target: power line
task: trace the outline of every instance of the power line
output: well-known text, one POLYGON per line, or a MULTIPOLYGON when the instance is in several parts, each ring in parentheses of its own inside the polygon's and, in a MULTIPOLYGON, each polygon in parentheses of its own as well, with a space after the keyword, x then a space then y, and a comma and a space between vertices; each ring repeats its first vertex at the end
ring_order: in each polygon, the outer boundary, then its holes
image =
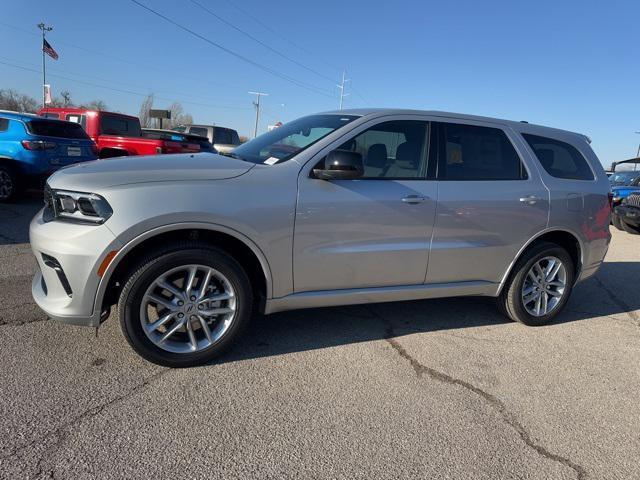
MULTIPOLYGON (((61 40, 56 39, 56 44, 64 45, 84 52, 94 56, 106 57, 119 62, 138 67, 142 67, 146 70, 154 70, 159 72, 166 73, 166 69, 153 65, 141 63, 137 61, 128 60, 111 54, 86 48, 86 47, 61 40)), ((201 84, 209 86, 212 85, 217 85, 236 89, 237 85, 215 81, 211 81, 203 82, 201 78, 197 77, 192 77, 179 72, 179 71, 172 72, 172 76, 180 76, 191 81, 196 81, 201 84)), ((28 30, 0 21, 0 25, 20 32, 32 36, 39 37, 40 35, 28 30)))
MULTIPOLYGON (((214 98, 194 95, 186 95, 182 92, 178 92, 165 90, 160 90, 153 88, 148 88, 148 86, 136 85, 118 81, 109 80, 109 84, 114 84, 123 85, 123 86, 137 89, 138 88, 148 89, 152 93, 165 93, 165 94, 181 96, 181 98, 190 98, 210 100, 218 100, 214 98)), ((71 74, 75 77, 85 77, 91 79, 106 80, 102 77, 77 72, 66 69, 58 69, 49 67, 47 71, 61 72, 71 74)), ((0 58, 8 62, 19 63, 31 66, 38 66, 38 64, 23 61, 23 60, 7 57, 0 55, 0 58)))
POLYGON ((319 59, 321 62, 335 70, 340 70, 340 68, 336 66, 331 64, 320 58, 313 52, 302 46, 292 41, 283 35, 278 31, 262 21, 260 19, 241 7, 231 0, 227 0, 228 5, 229 4, 262 27, 286 42, 302 51, 319 59))
POLYGON ((241 60, 251 65, 284 80, 318 94, 333 98, 334 97, 320 88, 302 81, 296 79, 252 60, 220 44, 215 42, 204 36, 177 22, 157 11, 143 4, 137 0, 130 0, 132 2, 169 23, 223 51, 228 54, 241 60))
POLYGON ((281 57, 308 71, 333 83, 335 79, 327 76, 320 72, 299 62, 267 44, 254 36, 220 16, 195 0, 189 0, 194 4, 215 18, 232 28, 281 57))
MULTIPOLYGON (((84 81, 56 74, 49 74, 52 76, 74 82, 86 85, 136 96, 146 97, 149 94, 116 88, 84 81)), ((181 103, 206 107, 210 108, 231 109, 246 110, 247 107, 205 104, 196 102, 187 101, 180 99, 175 99, 164 97, 155 96, 156 99, 168 101, 172 101, 176 100, 181 102, 181 103)), ((0 60, 0 64, 11 67, 31 72, 40 73, 40 71, 35 69, 9 63, 0 60)))

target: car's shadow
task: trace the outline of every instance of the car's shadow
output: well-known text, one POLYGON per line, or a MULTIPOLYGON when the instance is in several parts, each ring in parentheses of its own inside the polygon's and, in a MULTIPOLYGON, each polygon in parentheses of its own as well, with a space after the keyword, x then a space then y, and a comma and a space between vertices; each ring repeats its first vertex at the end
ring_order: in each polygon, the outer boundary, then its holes
MULTIPOLYGON (((225 355, 220 362, 230 362, 259 357, 266 357, 384 339, 415 333, 425 333, 449 330, 461 330, 485 326, 504 327, 514 324, 499 313, 493 299, 477 297, 456 298, 337 307, 286 312, 255 319, 242 339, 229 354, 225 355)), ((634 286, 640 276, 640 262, 608 262, 601 268, 596 277, 587 280, 577 286, 567 307, 550 325, 541 328, 557 328, 565 324, 602 317, 617 316, 635 323, 639 322, 640 296, 636 294, 634 286)))
POLYGON ((20 198, 10 203, 0 203, 0 245, 4 245, 28 243, 29 239, 29 225, 35 214, 43 207, 42 192, 36 190, 32 191, 30 190, 20 198))

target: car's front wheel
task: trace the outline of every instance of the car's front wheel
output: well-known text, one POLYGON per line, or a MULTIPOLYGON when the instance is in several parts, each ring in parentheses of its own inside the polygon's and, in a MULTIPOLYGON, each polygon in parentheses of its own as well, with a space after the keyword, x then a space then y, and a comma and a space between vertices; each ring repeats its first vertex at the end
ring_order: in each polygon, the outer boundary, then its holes
POLYGON ((151 255, 142 261, 125 283, 119 299, 119 313, 122 330, 129 343, 145 359, 164 366, 175 367, 186 367, 198 365, 208 362, 225 352, 237 338, 251 318, 253 301, 252 289, 247 275, 237 261, 223 251, 203 245, 177 245, 151 255))
POLYGON ((533 246, 518 260, 503 289, 498 299, 499 308, 504 314, 513 320, 532 326, 537 326, 549 323, 566 305, 573 287, 575 273, 573 261, 567 250, 557 244, 546 242, 542 242, 533 246))

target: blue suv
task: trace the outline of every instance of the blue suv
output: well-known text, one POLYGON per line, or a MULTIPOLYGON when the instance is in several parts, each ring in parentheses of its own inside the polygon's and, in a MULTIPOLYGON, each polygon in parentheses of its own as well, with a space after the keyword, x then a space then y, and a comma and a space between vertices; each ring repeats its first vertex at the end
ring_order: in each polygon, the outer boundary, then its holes
POLYGON ((0 111, 0 202, 6 202, 15 198, 22 189, 32 186, 41 186, 49 175, 61 167, 75 163, 96 159, 97 149, 95 144, 88 136, 80 125, 75 123, 44 118, 29 114, 4 111, 0 111))

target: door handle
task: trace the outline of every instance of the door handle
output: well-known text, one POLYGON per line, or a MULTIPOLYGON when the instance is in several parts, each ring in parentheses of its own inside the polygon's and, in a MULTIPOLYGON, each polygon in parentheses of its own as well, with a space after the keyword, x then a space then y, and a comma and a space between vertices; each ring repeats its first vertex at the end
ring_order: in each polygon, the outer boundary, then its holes
POLYGON ((528 195, 530 196, 522 197, 519 200, 519 201, 528 205, 533 205, 537 203, 538 201, 542 200, 541 198, 534 195, 528 195))
POLYGON ((404 203, 411 204, 417 204, 422 203, 430 199, 429 198, 428 196, 411 195, 402 198, 402 202, 404 203))

